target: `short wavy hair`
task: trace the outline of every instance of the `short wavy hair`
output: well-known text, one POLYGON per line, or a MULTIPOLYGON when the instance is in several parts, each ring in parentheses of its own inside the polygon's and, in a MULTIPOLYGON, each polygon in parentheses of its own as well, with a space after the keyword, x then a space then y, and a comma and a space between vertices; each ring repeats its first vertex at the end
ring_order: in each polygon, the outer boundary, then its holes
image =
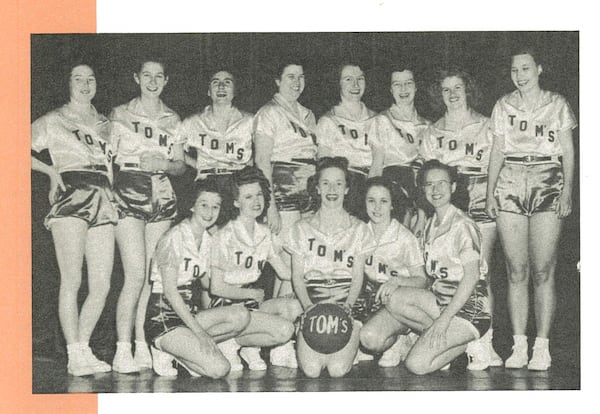
POLYGON ((347 188, 351 187, 351 180, 348 168, 349 162, 347 158, 338 156, 333 157, 323 157, 318 160, 316 166, 316 173, 311 177, 309 179, 307 183, 307 190, 309 194, 311 210, 317 211, 321 205, 321 198, 317 191, 318 183, 322 173, 325 169, 332 168, 337 168, 344 172, 347 188))
POLYGON ((479 107, 482 97, 481 89, 473 76, 461 68, 455 67, 443 69, 437 71, 435 78, 429 89, 432 107, 440 113, 445 113, 446 109, 442 95, 442 83, 446 78, 455 77, 461 78, 465 85, 465 91, 467 99, 467 104, 469 108, 476 109, 479 107))
POLYGON ((401 222, 403 221, 407 207, 404 196, 400 192, 396 186, 392 182, 389 178, 381 176, 368 178, 365 184, 364 203, 364 207, 366 212, 366 206, 367 194, 370 189, 374 187, 382 187, 388 190, 390 195, 392 208, 391 217, 401 222))
MULTIPOLYGON (((265 216, 270 204, 271 192, 270 183, 262 171, 262 170, 254 166, 247 166, 232 175, 230 185, 230 195, 232 201, 237 199, 240 194, 239 190, 241 186, 248 184, 257 183, 260 185, 264 198, 264 208, 259 219, 260 222, 265 216)), ((239 209, 232 205, 231 214, 232 218, 239 216, 239 209)))

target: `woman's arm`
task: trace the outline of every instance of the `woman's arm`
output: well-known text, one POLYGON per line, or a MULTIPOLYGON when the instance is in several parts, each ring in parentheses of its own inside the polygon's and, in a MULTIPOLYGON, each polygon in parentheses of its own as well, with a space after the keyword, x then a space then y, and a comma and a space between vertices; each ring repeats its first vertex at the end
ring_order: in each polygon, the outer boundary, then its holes
POLYGON ((381 176, 383 171, 383 164, 384 160, 385 152, 384 148, 378 145, 374 145, 372 148, 372 162, 371 167, 369 171, 368 177, 370 178, 372 177, 381 176))
POLYGON ((294 291, 304 310, 305 310, 313 304, 308 294, 306 286, 304 280, 304 260, 301 255, 296 254, 292 254, 292 273, 291 278, 294 290, 294 291))
POLYGON ((291 272, 289 268, 283 261, 279 255, 273 254, 267 259, 273 268, 276 272, 279 279, 289 281, 291 280, 291 272))
POLYGON ((50 180, 50 189, 48 197, 51 206, 54 203, 59 190, 65 191, 66 189, 61 176, 57 170, 51 165, 46 164, 35 157, 31 155, 31 166, 32 170, 40 172, 47 175, 50 180))
POLYGON ((387 300, 398 287, 403 287, 426 288, 428 283, 424 267, 423 265, 408 267, 409 272, 409 276, 392 277, 380 286, 375 298, 377 300, 381 300, 383 304, 386 304, 387 300))
POLYGON ((559 132, 559 140, 562 150, 562 165, 564 177, 564 183, 557 211, 558 216, 561 218, 567 217, 571 213, 572 205, 572 187, 574 171, 574 152, 572 136, 572 129, 567 129, 559 132))
POLYGON ((494 136, 492 148, 490 155, 488 170, 487 195, 486 196, 486 211, 491 218, 496 218, 499 211, 499 206, 494 196, 494 192, 499 174, 504 162, 504 155, 501 150, 504 146, 504 138, 499 136, 494 136))
MULTIPOLYGON (((254 158, 256 166, 260 169, 268 180, 273 189, 271 160, 274 142, 273 138, 264 134, 257 133, 255 136, 254 145, 254 158)), ((267 214, 268 223, 271 230, 274 234, 278 234, 281 229, 281 220, 275 201, 274 193, 271 191, 271 198, 269 208, 267 214)))
POLYGON ((213 266, 211 269, 211 274, 210 291, 213 295, 224 298, 237 300, 250 299, 256 300, 258 302, 262 302, 264 299, 264 292, 262 289, 244 288, 232 285, 224 281, 224 273, 222 269, 213 266))
POLYGON ((351 308, 356 301, 361 291, 363 284, 364 275, 365 255, 359 255, 355 257, 354 264, 352 268, 352 281, 348 296, 344 304, 351 308))
POLYGON ((186 165, 184 159, 183 144, 176 144, 172 147, 173 159, 171 160, 165 158, 161 155, 151 151, 144 153, 140 156, 140 167, 143 171, 152 172, 163 171, 170 175, 178 176, 184 174, 186 169, 186 165))

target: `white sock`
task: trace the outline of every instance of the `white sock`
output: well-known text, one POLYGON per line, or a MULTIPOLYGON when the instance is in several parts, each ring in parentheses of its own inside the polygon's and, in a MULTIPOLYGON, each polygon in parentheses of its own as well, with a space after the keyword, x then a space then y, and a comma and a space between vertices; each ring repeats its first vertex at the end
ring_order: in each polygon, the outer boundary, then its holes
POLYGON ((549 345, 549 339, 547 338, 536 337, 534 345, 534 347, 539 348, 544 348, 548 349, 549 345))
POLYGON ((131 343, 129 342, 118 342, 116 343, 117 347, 117 352, 131 352, 131 343))
POLYGON ((69 354, 72 354, 81 351, 82 349, 81 343, 71 343, 73 344, 69 344, 66 346, 68 355, 69 354))
POLYGON ((527 347, 527 336, 525 335, 513 335, 513 339, 515 347, 516 346, 522 346, 527 347))

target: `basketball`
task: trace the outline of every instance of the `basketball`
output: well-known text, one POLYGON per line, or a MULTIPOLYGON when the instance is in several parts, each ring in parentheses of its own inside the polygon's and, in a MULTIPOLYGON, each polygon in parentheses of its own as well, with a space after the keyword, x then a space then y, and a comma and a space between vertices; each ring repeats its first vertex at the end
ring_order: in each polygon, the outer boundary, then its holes
POLYGON ((303 316, 302 320, 301 329, 304 340, 314 351, 324 354, 331 354, 340 351, 349 341, 352 333, 353 325, 353 320, 339 304, 322 303, 308 309, 303 316))

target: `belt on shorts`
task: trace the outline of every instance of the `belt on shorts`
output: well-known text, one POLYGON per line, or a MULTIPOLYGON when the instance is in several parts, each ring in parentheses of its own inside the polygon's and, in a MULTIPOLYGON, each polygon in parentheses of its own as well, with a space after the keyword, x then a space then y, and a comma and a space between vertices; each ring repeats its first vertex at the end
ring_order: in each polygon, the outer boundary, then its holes
POLYGON ((198 173, 201 174, 210 174, 215 175, 228 174, 232 174, 239 170, 224 168, 209 168, 211 169, 207 169, 199 170, 198 173))
POLYGON ((140 168, 140 164, 138 163, 126 162, 122 164, 122 168, 128 169, 126 168, 138 169, 140 168))
POLYGON ((293 158, 291 161, 293 162, 305 164, 315 165, 316 163, 317 162, 313 159, 299 158, 293 158))
POLYGON ((521 157, 505 156, 505 162, 514 163, 520 163, 524 164, 537 163, 558 162, 562 163, 562 156, 539 156, 529 155, 521 157))
POLYGON ((88 165, 79 167, 69 170, 62 171, 60 172, 79 171, 84 170, 89 171, 93 171, 108 172, 108 168, 104 165, 88 165))
POLYGON ((351 172, 359 173, 364 175, 368 175, 369 171, 369 168, 367 167, 357 167, 351 166, 353 167, 348 167, 348 170, 351 172))
POLYGON ((479 173, 483 172, 482 168, 480 167, 470 167, 466 166, 468 167, 459 167, 458 170, 459 173, 473 172, 477 172, 479 173))
POLYGON ((420 161, 415 160, 411 162, 410 165, 411 168, 415 168, 420 169, 422 167, 423 163, 424 162, 420 161))

